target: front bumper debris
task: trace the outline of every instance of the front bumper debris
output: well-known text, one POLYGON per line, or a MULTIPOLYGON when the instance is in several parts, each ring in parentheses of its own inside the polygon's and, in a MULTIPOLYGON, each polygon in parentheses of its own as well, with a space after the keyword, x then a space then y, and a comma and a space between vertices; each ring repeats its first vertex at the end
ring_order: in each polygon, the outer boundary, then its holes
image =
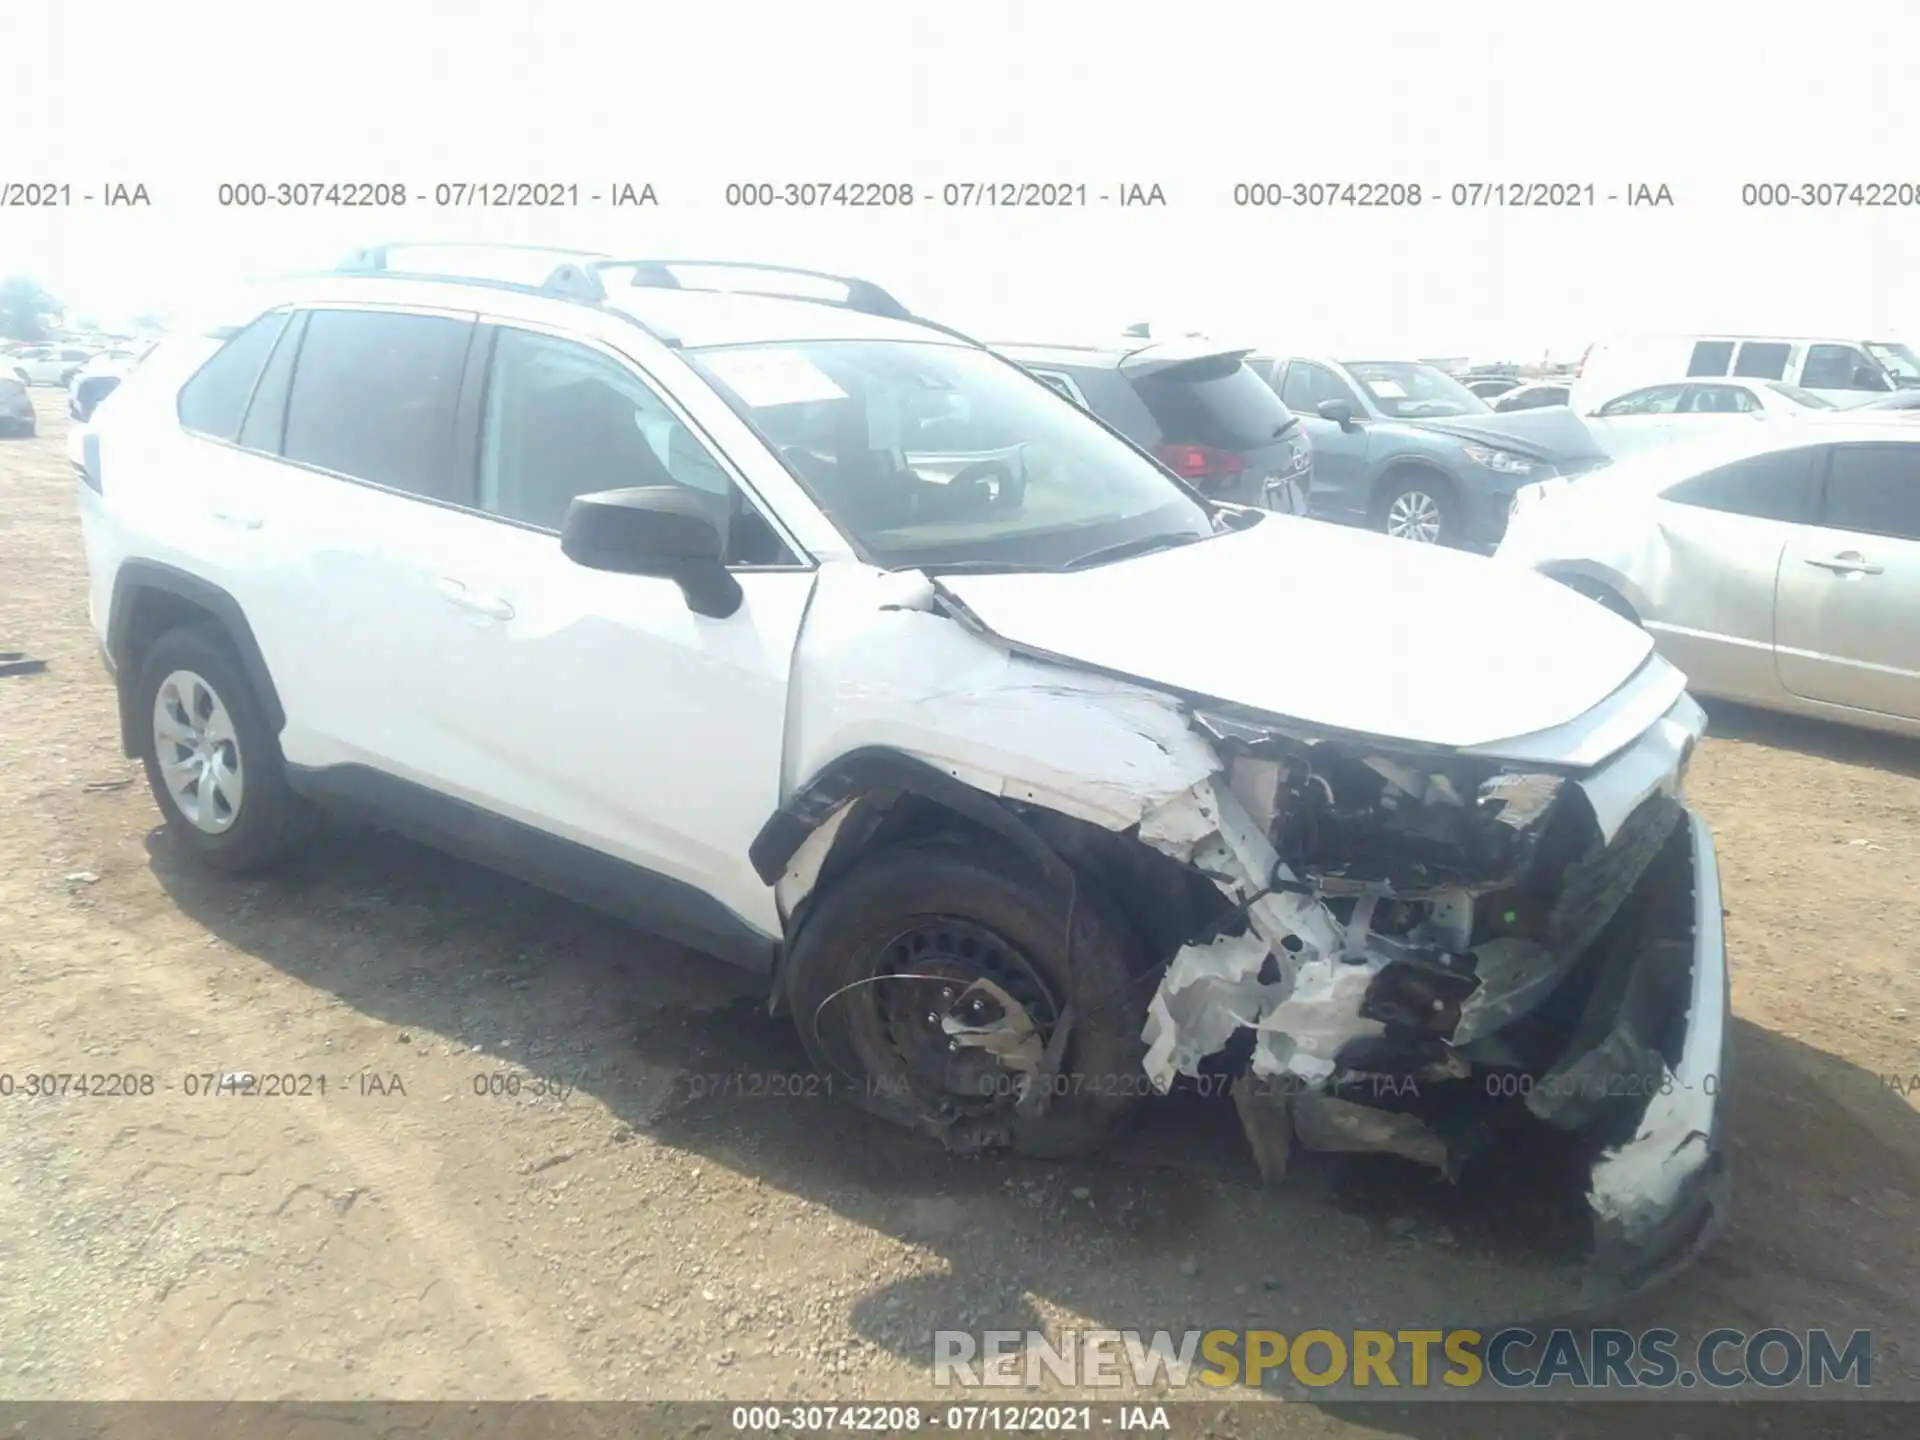
POLYGON ((1143 1034, 1146 1073, 1162 1091, 1180 1074, 1239 1073, 1233 1099, 1265 1178, 1278 1180, 1294 1147, 1395 1154, 1455 1177, 1506 1128, 1542 1125, 1569 1132, 1593 1159, 1585 1193, 1595 1236, 1587 1295, 1596 1302, 1652 1284, 1684 1265, 1721 1230, 1728 1193, 1717 1102, 1728 1026, 1727 971, 1713 838, 1679 795, 1705 716, 1686 696, 1607 764, 1577 779, 1461 757, 1394 756, 1196 716, 1221 751, 1224 770, 1144 816, 1139 840, 1210 880, 1230 908, 1207 933, 1179 949, 1151 1001, 1143 1034))
POLYGON ((1632 1139, 1605 1151, 1594 1166, 1587 1200, 1594 1213, 1595 1249, 1588 1280, 1588 1299, 1597 1302, 1646 1288, 1668 1278, 1708 1247, 1724 1228, 1731 1183, 1722 1137, 1720 1097, 1729 1045, 1730 999, 1722 901, 1715 845, 1705 822, 1690 813, 1682 837, 1690 870, 1691 930, 1684 1030, 1676 1059, 1665 1065, 1632 1139))

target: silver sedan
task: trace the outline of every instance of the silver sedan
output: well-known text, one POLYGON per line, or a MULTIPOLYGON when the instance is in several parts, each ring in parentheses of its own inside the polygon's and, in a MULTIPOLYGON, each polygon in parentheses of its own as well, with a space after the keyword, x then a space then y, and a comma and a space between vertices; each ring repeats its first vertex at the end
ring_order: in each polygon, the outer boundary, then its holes
POLYGON ((1898 415, 1873 418, 1855 412, 1846 418, 1791 421, 1662 447, 1572 481, 1549 481, 1521 490, 1495 562, 1525 566, 1579 590, 1648 630, 1662 654, 1686 672, 1696 693, 1903 734, 1920 735, 1920 426, 1898 415))

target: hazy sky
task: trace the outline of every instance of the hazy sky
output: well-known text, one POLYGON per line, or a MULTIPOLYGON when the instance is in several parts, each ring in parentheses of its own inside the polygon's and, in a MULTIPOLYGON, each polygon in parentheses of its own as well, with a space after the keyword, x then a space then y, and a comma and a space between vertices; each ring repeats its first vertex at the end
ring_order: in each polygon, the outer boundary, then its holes
POLYGON ((1912 134, 1920 6, 1853 13, 1765 3, 1318 4, 910 3, 506 6, 292 0, 162 5, 91 0, 85 5, 9 5, 0 106, 0 182, 69 182, 77 200, 69 210, 0 209, 0 274, 25 272, 102 318, 167 307, 226 277, 324 263, 349 246, 377 239, 518 239, 640 253, 762 259, 870 275, 926 314, 993 338, 1068 339, 1143 319, 1279 346, 1497 358, 1573 352, 1603 331, 1717 329, 1920 339, 1920 209, 1744 208, 1742 183, 1887 182, 1920 188, 1912 134), (221 182, 396 180, 429 200, 435 183, 497 180, 654 184, 658 209, 235 210, 216 203, 221 182), (741 210, 724 203, 728 181, 905 181, 936 195, 947 182, 1007 180, 1162 186, 1165 209, 741 210), (1420 182, 1428 198, 1419 209, 1254 210, 1233 205, 1236 181, 1420 182), (1598 208, 1554 211, 1450 207, 1451 186, 1502 181, 1592 182, 1598 208), (77 202, 109 181, 146 184, 153 207, 125 212, 77 202), (1629 209, 1605 199, 1639 183, 1671 187, 1672 209, 1629 209))

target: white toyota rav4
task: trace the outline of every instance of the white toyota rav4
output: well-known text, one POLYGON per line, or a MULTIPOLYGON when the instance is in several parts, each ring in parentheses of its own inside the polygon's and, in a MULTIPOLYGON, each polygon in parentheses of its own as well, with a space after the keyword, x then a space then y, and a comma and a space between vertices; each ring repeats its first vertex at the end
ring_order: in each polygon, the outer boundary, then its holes
POLYGON ((484 275, 400 269, 387 248, 257 291, 233 324, 164 341, 75 444, 95 624, 118 687, 125 752, 142 759, 171 832, 210 866, 257 870, 287 856, 326 809, 351 809, 764 974, 816 1060, 873 1110, 958 1144, 1058 1155, 1101 1145, 1142 1095, 1188 1075, 1228 1079, 1262 1166, 1277 1174, 1289 1147, 1390 1151, 1453 1173, 1505 1133, 1552 1125, 1589 1143, 1596 1285, 1629 1288, 1673 1272, 1718 1230, 1726 1193, 1717 1096, 1727 1024, 1727 976, 1714 845, 1680 789, 1704 716, 1640 630, 1559 585, 1466 555, 1210 501, 1048 386, 866 282, 776 269, 489 250, 484 275))

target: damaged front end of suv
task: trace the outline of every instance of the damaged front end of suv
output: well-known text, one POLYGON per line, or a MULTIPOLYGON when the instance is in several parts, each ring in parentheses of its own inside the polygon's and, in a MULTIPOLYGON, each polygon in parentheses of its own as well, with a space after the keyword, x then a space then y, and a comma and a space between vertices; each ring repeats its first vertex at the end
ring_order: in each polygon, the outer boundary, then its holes
MULTIPOLYGON (((1083 1153, 1110 1141, 1130 1097, 1194 1076, 1227 1082, 1262 1172, 1278 1180, 1293 1148, 1394 1154, 1454 1177, 1510 1126, 1565 1131, 1588 1170, 1593 1302, 1658 1282, 1716 1235, 1726 1207, 1718 1090, 1729 1013, 1720 892, 1712 837, 1683 801, 1684 777, 1705 716, 1639 631, 1542 581, 1517 587, 1543 636, 1531 667, 1463 687, 1442 647, 1399 646, 1384 681, 1369 651, 1301 626, 1253 665, 1231 629, 1166 624, 1152 597, 1196 590, 1223 569, 1324 565, 1316 582, 1330 610, 1363 605, 1375 572, 1339 563, 1338 537, 1255 534, 1119 566, 1093 591, 1086 576, 877 576, 839 567, 821 575, 801 652, 794 715, 796 785, 754 846, 754 869, 775 889, 787 940, 778 992, 821 1068, 859 1077, 858 1103, 960 1148, 1007 1145, 1031 1154, 1083 1153)), ((1423 589, 1437 633, 1466 633, 1508 593, 1470 557, 1431 557, 1449 583, 1423 589)))
POLYGON ((1320 738, 1248 717, 1198 711, 1192 718, 1220 754, 1224 769, 1144 817, 1139 839, 1207 875, 1233 905, 1213 934, 1178 951, 1150 1003, 1145 1069, 1161 1090, 1239 1050, 1246 1056, 1234 1097, 1264 1174, 1284 1174, 1289 1147, 1393 1153, 1456 1176, 1503 1122, 1521 1119, 1598 1137, 1588 1197, 1596 1235, 1591 1292, 1640 1289, 1684 1262, 1719 1229, 1726 1183, 1716 1123, 1727 998, 1719 887, 1711 838, 1680 799, 1684 774, 1705 716, 1684 694, 1631 744, 1586 774, 1462 753, 1394 752, 1360 741, 1320 738))

